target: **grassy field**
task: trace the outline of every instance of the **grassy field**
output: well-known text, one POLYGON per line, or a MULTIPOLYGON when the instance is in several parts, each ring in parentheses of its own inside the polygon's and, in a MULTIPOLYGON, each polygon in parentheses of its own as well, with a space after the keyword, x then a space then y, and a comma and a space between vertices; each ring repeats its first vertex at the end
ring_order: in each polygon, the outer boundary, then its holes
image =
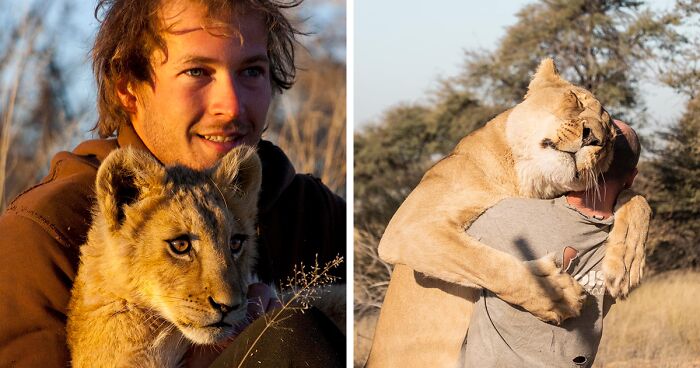
MULTIPOLYGON (((647 279, 640 288, 634 291, 627 300, 617 303, 604 321, 604 332, 597 358, 594 367, 627 368, 700 367, 700 272, 678 271, 661 274, 647 279)), ((355 350, 354 363, 355 367, 362 367, 367 357, 378 313, 365 313, 362 317, 355 320, 355 350)))
POLYGON ((629 299, 615 305, 604 322, 604 332, 595 366, 600 367, 700 367, 700 272, 678 272, 661 274, 646 280, 642 286, 630 295, 629 299))

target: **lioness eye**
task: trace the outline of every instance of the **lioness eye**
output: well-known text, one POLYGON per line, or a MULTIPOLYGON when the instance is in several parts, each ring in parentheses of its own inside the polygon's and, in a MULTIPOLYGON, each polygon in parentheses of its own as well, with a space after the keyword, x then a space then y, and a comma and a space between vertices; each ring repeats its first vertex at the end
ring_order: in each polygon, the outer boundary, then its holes
POLYGON ((234 254, 238 253, 241 249, 244 243, 248 238, 248 236, 244 234, 235 234, 231 237, 230 246, 233 254, 234 254))
POLYGON ((174 254, 179 255, 183 255, 187 253, 191 250, 191 242, 189 237, 179 237, 175 239, 167 241, 170 249, 174 254))

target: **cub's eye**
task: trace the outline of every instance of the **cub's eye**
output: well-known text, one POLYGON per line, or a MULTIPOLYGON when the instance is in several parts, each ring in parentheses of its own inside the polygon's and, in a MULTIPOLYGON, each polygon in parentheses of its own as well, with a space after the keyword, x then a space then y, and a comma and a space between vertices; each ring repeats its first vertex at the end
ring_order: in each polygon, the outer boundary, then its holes
POLYGON ((170 250, 176 255, 183 255, 189 252, 192 249, 190 237, 186 236, 182 236, 175 239, 167 241, 170 250))
POLYGON ((248 238, 248 236, 244 234, 234 234, 231 238, 230 243, 230 247, 232 251, 233 255, 239 252, 242 248, 245 242, 248 238))

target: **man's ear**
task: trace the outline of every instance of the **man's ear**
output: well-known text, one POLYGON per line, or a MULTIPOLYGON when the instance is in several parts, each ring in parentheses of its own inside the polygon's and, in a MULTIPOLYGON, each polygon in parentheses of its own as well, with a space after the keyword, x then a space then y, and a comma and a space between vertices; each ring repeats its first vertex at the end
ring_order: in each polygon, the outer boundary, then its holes
POLYGON ((125 209, 150 192, 161 188, 166 174, 165 169, 154 157, 144 151, 127 147, 113 151, 103 162, 98 169, 96 184, 96 193, 99 210, 105 218, 110 230, 116 231, 123 225, 125 218, 125 209))
POLYGON ((638 173, 638 169, 635 167, 629 175, 625 181, 624 188, 627 189, 631 188, 638 173))
POLYGON ((136 114, 136 109, 137 97, 135 91, 134 85, 128 78, 122 77, 117 81, 116 88, 118 96, 123 107, 129 114, 136 114))
POLYGON ((254 147, 243 145, 234 148, 223 157, 212 173, 212 180, 217 185, 224 195, 228 207, 236 207, 244 213, 249 213, 253 214, 257 213, 257 203, 262 181, 262 165, 254 147))

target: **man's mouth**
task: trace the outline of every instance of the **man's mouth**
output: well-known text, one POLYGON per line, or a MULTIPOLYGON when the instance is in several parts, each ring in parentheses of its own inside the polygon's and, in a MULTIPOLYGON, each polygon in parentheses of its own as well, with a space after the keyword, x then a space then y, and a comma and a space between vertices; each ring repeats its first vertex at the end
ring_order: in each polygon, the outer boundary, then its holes
POLYGON ((207 147, 221 153, 225 153, 229 151, 243 142, 245 135, 239 134, 233 133, 235 134, 197 134, 196 136, 201 139, 202 143, 203 141, 207 147))
POLYGON ((199 137, 200 137, 213 142, 221 143, 234 141, 236 138, 236 136, 228 136, 208 135, 199 135, 199 137))

